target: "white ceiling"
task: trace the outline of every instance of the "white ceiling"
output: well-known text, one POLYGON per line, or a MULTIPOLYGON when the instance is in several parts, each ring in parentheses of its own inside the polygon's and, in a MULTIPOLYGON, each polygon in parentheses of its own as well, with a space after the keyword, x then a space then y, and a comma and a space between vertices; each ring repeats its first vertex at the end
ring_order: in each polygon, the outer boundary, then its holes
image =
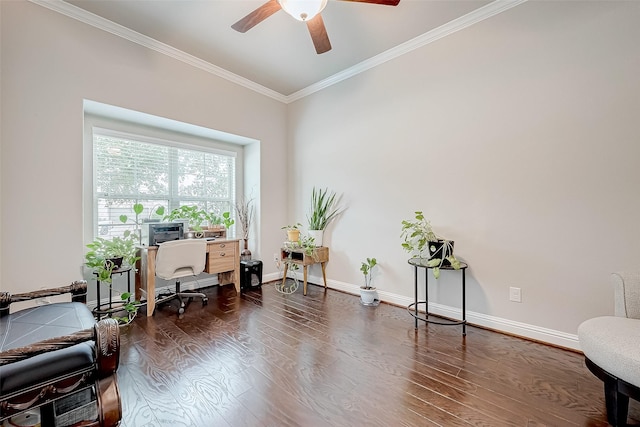
POLYGON ((133 40, 143 38, 145 44, 158 44, 157 50, 170 50, 176 56, 183 55, 193 61, 210 64, 212 69, 232 74, 277 98, 286 101, 342 75, 353 74, 395 56, 444 36, 516 5, 525 0, 499 0, 491 3, 487 0, 402 0, 396 7, 336 0, 329 1, 322 15, 333 49, 321 55, 316 54, 305 23, 297 21, 281 10, 244 34, 231 29, 231 25, 267 1, 261 0, 68 0, 31 0, 37 3, 133 40))

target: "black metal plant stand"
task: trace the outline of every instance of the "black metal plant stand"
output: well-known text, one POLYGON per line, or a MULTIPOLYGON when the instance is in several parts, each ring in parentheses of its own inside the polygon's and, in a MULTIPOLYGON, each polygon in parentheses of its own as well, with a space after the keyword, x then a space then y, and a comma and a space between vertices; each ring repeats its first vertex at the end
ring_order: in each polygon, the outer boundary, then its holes
MULTIPOLYGON (((96 279, 97 287, 96 292, 97 300, 96 307, 92 310, 95 316, 98 320, 105 316, 111 317, 114 312, 122 310, 122 305, 120 302, 114 308, 112 298, 113 294, 111 285, 109 289, 109 297, 108 308, 103 309, 101 303, 101 294, 100 290, 101 286, 101 281, 96 279)), ((131 293, 131 279, 130 275, 132 268, 131 266, 124 266, 114 269, 111 273, 111 277, 115 274, 121 275, 125 273, 127 274, 127 292, 131 293)), ((125 302, 130 302, 130 299, 125 302)))
POLYGON ((408 312, 415 318, 415 328, 417 329, 419 320, 424 322, 447 326, 462 325, 462 335, 466 337, 466 271, 468 264, 460 261, 460 269, 456 270, 450 266, 442 266, 439 270, 454 271, 460 271, 462 280, 462 319, 458 321, 452 320, 433 320, 429 318, 428 300, 428 281, 429 269, 433 268, 427 265, 428 259, 422 258, 412 258, 407 262, 414 267, 414 302, 407 307, 408 312), (425 301, 418 301, 418 268, 424 269, 425 273, 425 301), (418 309, 419 305, 425 305, 425 311, 424 316, 420 315, 418 309))

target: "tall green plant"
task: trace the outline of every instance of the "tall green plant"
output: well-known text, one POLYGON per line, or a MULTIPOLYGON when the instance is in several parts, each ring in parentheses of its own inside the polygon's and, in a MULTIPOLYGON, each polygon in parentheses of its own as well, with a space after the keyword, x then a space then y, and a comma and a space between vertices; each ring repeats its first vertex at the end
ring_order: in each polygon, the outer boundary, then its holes
POLYGON ((327 189, 316 189, 315 186, 312 190, 311 208, 310 215, 307 216, 310 230, 325 230, 329 223, 335 219, 341 212, 341 209, 335 205, 337 205, 336 193, 327 189))

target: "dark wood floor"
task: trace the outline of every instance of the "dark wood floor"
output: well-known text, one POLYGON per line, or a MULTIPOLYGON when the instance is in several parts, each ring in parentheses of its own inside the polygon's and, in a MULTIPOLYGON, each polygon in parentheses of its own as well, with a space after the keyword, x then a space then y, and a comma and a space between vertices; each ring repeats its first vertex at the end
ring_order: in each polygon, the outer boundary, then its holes
POLYGON ((158 309, 152 318, 137 317, 131 325, 122 328, 122 354, 118 377, 122 396, 125 427, 160 426, 350 426, 606 426, 602 383, 587 371, 580 354, 473 327, 463 339, 460 326, 420 325, 418 332, 405 308, 382 304, 377 307, 363 307, 356 296, 312 286, 305 298, 300 290, 291 296, 278 293, 272 284, 267 284, 238 298, 232 285, 207 289, 209 304, 205 307, 194 301, 181 319, 177 315, 177 302, 158 309))

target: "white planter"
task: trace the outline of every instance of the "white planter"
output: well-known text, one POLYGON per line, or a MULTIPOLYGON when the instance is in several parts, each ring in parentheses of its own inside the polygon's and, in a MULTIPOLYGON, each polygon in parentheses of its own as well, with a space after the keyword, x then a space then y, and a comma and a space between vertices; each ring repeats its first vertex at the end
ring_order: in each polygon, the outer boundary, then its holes
POLYGON ((362 287, 360 288, 361 298, 362 304, 368 305, 372 305, 374 303, 376 294, 376 288, 366 289, 362 287))
POLYGON ((308 232, 309 236, 314 238, 314 242, 315 246, 319 246, 317 247, 323 246, 323 238, 324 230, 308 230, 308 232))

